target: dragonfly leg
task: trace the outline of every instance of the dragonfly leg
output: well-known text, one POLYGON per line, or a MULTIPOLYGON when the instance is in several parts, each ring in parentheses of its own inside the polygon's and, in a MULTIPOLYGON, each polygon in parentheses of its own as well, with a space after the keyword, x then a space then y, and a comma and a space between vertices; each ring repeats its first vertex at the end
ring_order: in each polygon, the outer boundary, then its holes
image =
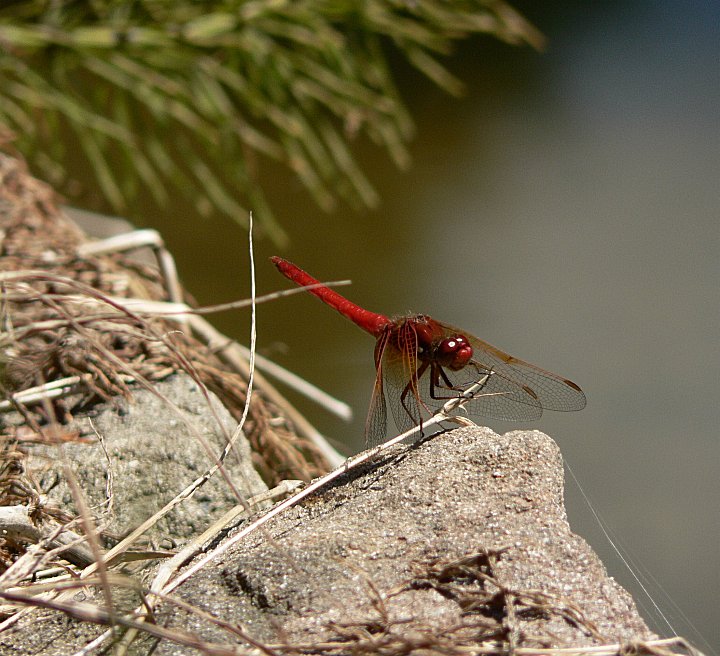
POLYGON ((466 390, 470 388, 474 385, 480 385, 474 394, 481 391, 487 383, 493 372, 492 369, 487 369, 480 375, 476 381, 462 385, 454 385, 441 365, 433 364, 430 380, 430 396, 435 400, 449 400, 463 396, 466 390), (450 395, 439 395, 437 389, 456 392, 456 394, 450 395))

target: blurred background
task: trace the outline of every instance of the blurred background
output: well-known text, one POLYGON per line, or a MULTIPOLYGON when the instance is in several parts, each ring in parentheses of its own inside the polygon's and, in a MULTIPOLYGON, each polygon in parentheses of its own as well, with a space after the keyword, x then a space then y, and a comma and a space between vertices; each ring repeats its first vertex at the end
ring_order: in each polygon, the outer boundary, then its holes
MULTIPOLYGON (((290 242, 280 253, 322 280, 352 279, 353 285, 340 290, 357 303, 387 315, 421 311, 458 326, 512 354, 576 381, 588 395, 588 408, 577 414, 550 413, 530 425, 490 423, 497 432, 536 427, 555 438, 583 491, 567 476, 566 500, 572 528, 591 543, 614 577, 633 594, 649 624, 664 636, 676 631, 710 654, 720 643, 720 615, 716 592, 720 587, 720 404, 717 399, 720 360, 720 3, 663 1, 589 3, 568 1, 553 3, 513 2, 548 39, 544 53, 479 37, 462 43, 447 66, 467 85, 461 100, 448 96, 399 59, 394 65, 401 93, 416 123, 412 168, 401 173, 380 148, 359 144, 354 152, 381 199, 378 209, 358 212, 346 207, 325 215, 286 170, 269 171, 265 191, 290 242), (652 602, 615 552, 594 514, 598 513, 651 594, 652 602)), ((353 406, 356 419, 348 426, 289 392, 289 396, 345 454, 361 449, 365 413, 374 380, 373 339, 311 297, 300 295, 259 307, 258 350, 353 406)), ((220 215, 199 220, 193 207, 178 201, 161 214, 142 199, 132 211, 160 230, 177 259, 183 281, 202 305, 237 299, 249 294, 247 234, 220 215)), ((290 287, 266 259, 279 250, 266 239, 256 243, 259 293, 290 287)), ((221 330, 247 344, 250 315, 234 312, 213 319, 221 330)))

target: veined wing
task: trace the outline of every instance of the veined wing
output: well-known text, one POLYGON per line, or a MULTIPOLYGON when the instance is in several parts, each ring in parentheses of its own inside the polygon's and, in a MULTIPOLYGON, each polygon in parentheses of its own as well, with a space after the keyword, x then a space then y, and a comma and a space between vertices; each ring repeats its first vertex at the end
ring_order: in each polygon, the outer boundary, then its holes
MULTIPOLYGON (((559 411, 574 411, 583 409, 586 404, 586 397, 578 385, 567 379, 510 355, 482 340, 446 324, 440 324, 451 334, 464 335, 472 346, 474 353, 470 364, 458 372, 450 372, 450 379, 464 385, 477 376, 477 371, 492 371, 495 382, 490 381, 489 388, 506 389, 508 398, 517 403, 535 406, 539 405, 541 409, 559 411), (517 393, 518 388, 523 393, 517 393)), ((509 419, 515 419, 517 414, 510 413, 509 419)))

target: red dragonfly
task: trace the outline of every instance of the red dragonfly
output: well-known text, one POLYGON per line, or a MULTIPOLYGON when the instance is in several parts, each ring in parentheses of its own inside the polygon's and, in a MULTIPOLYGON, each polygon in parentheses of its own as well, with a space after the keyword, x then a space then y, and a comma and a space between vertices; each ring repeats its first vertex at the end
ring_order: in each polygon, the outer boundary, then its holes
POLYGON ((476 391, 465 406, 466 413, 493 419, 527 421, 539 418, 544 410, 575 411, 586 407, 586 398, 580 387, 571 381, 516 358, 485 342, 456 328, 425 315, 415 315, 392 318, 363 309, 324 285, 295 265, 275 255, 271 260, 283 275, 300 286, 318 285, 308 291, 376 338, 375 355, 376 379, 366 423, 365 436, 367 444, 375 444, 385 438, 387 415, 386 396, 399 429, 404 431, 420 424, 449 400, 476 391))

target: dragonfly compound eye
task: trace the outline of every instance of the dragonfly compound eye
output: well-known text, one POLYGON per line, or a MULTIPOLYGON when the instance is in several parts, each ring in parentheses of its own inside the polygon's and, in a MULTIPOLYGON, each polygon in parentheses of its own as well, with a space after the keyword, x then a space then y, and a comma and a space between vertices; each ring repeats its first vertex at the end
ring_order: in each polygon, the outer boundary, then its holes
POLYGON ((473 355, 473 349, 464 336, 460 335, 456 335, 442 340, 439 344, 436 351, 438 360, 442 365, 454 370, 462 369, 470 360, 473 355))

